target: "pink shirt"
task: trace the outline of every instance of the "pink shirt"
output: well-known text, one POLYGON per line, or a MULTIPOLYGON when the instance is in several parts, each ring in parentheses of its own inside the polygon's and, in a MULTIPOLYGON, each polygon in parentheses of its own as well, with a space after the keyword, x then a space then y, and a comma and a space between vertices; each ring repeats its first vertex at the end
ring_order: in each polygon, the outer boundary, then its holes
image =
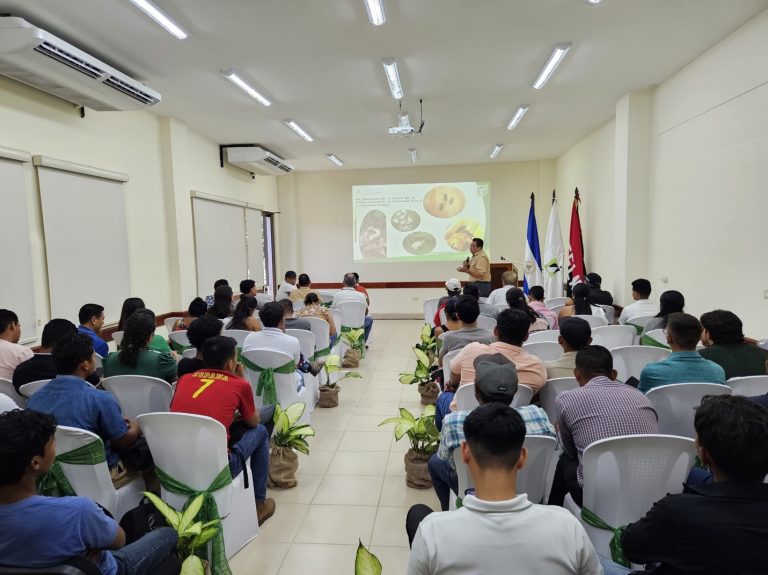
POLYGON ((518 383, 532 388, 535 393, 546 384, 546 370, 541 359, 525 351, 520 347, 500 342, 496 342, 489 344, 484 344, 473 342, 464 347, 451 362, 451 372, 461 375, 460 385, 474 383, 475 376, 474 361, 479 355, 500 353, 506 357, 515 364, 518 376, 518 383))
POLYGON ((529 302, 529 307, 543 316, 549 321, 551 326, 550 329, 558 329, 558 318, 557 314, 550 309, 542 302, 534 301, 529 302))
POLYGON ((21 345, 13 343, 0 339, 0 378, 12 380, 14 369, 21 363, 33 357, 34 353, 31 349, 21 345))

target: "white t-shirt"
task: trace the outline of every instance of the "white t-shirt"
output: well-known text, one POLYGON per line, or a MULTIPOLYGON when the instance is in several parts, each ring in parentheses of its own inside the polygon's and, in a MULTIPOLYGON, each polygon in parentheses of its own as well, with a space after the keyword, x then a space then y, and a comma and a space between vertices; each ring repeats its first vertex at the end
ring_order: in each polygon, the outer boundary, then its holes
POLYGON ((300 360, 300 347, 299 340, 292 336, 286 334, 278 328, 265 328, 259 331, 249 334, 245 339, 243 345, 243 351, 254 349, 264 349, 283 352, 291 355, 297 364, 300 360))
POLYGON ((361 292, 356 291, 354 288, 348 287, 344 287, 333 295, 332 307, 336 307, 341 303, 352 301, 362 303, 367 306, 366 296, 361 292))
POLYGON ((623 324, 632 319, 638 317, 653 316, 657 315, 658 311, 657 305, 649 300, 645 299, 646 300, 638 300, 631 304, 624 307, 619 319, 619 323, 623 324))
POLYGON ((283 281, 280 285, 278 289, 275 297, 275 301, 279 301, 284 299, 288 299, 291 292, 296 289, 296 286, 287 282, 288 281, 283 281))
POLYGON ((486 303, 493 305, 507 305, 506 296, 507 291, 514 286, 510 285, 495 289, 491 292, 488 298, 486 303))
POLYGON ((511 500, 494 502, 481 500, 471 495, 464 497, 462 508, 454 511, 432 513, 423 520, 413 542, 407 575, 483 575, 509 573, 553 575, 599 575, 603 573, 597 554, 583 527, 573 515, 561 507, 532 504, 524 493, 511 500))
POLYGON ((21 345, 0 339, 0 378, 11 381, 16 367, 21 363, 33 357, 34 353, 31 349, 21 345))

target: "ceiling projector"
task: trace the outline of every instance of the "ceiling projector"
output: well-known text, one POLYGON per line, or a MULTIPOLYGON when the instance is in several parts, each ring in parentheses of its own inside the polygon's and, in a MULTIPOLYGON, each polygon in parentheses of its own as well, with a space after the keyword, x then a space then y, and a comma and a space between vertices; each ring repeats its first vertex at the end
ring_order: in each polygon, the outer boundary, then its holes
POLYGON ((423 103, 420 98, 421 121, 418 129, 412 126, 408 113, 402 108, 402 100, 399 104, 400 108, 398 115, 398 125, 389 128, 388 131, 389 135, 398 136, 409 136, 415 134, 420 134, 422 131, 425 123, 423 120, 423 103))

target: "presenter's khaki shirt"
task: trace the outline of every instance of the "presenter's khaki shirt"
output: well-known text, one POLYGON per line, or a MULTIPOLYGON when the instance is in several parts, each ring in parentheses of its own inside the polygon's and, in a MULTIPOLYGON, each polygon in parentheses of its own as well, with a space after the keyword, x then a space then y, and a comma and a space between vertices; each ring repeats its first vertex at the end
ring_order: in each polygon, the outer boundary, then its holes
POLYGON ((472 256, 469 268, 481 273, 480 277, 472 277, 476 281, 484 281, 491 282, 490 263, 487 255, 482 249, 472 256))

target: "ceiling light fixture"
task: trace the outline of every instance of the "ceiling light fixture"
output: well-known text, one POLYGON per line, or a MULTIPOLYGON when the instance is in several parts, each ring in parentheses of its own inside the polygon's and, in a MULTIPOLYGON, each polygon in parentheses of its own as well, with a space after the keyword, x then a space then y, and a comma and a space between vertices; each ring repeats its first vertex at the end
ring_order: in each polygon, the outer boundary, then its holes
POLYGON ((507 127, 508 130, 512 130, 517 127, 517 126, 526 114, 529 109, 529 105, 519 106, 513 117, 510 121, 507 127))
POLYGON ((248 84, 231 69, 223 69, 221 71, 224 76, 250 96, 266 107, 270 106, 271 102, 264 96, 248 84))
POLYGON ((338 158, 338 157, 333 154, 326 154, 327 159, 330 161, 334 164, 339 167, 342 167, 345 163, 338 158))
POLYGON ((391 58, 389 59, 383 59, 383 65, 391 93, 394 99, 399 100, 403 99, 403 91, 396 60, 391 58))
POLYGON ((383 0, 365 0, 365 3, 369 20, 374 26, 380 26, 386 22, 386 16, 383 4, 383 0))
POLYGON ((418 159, 417 152, 415 148, 411 148, 408 150, 409 152, 412 163, 417 163, 418 159))
POLYGON ((548 81, 556 69, 562 61, 573 45, 570 43, 560 43, 555 45, 552 53, 536 79, 532 86, 535 89, 541 89, 548 81))
POLYGON ((602 2, 602 0, 585 0, 585 3, 592 6, 596 5, 602 2))
POLYGON ((495 159, 500 153, 504 147, 504 144, 496 144, 490 155, 490 159, 495 159))
POLYGON ((174 22, 162 12, 153 4, 147 0, 129 0, 147 15, 154 20, 173 36, 181 40, 186 39, 189 35, 174 22))
POLYGON ((312 142, 315 140, 307 132, 292 119, 285 119, 284 123, 302 138, 308 142, 312 142))

